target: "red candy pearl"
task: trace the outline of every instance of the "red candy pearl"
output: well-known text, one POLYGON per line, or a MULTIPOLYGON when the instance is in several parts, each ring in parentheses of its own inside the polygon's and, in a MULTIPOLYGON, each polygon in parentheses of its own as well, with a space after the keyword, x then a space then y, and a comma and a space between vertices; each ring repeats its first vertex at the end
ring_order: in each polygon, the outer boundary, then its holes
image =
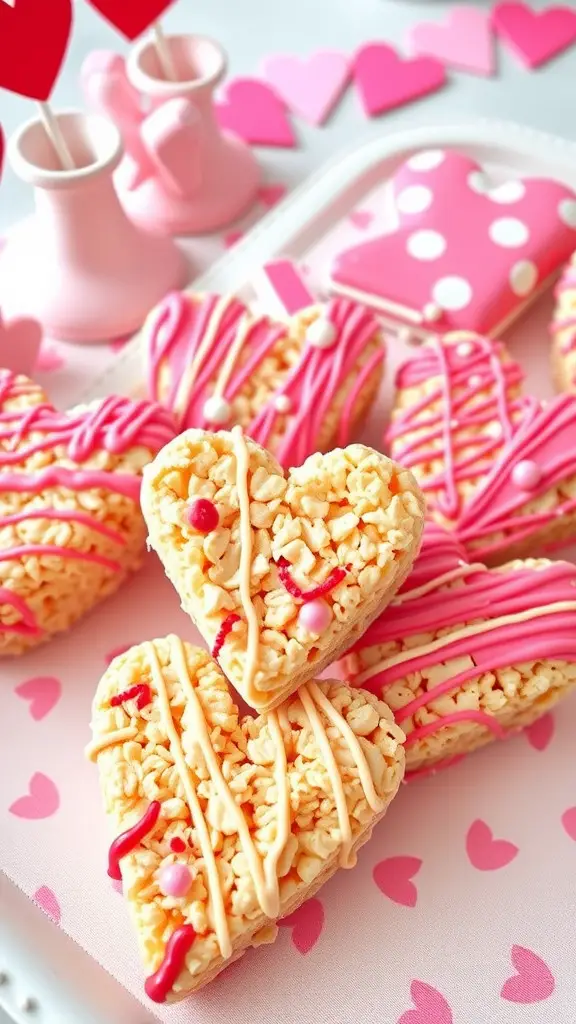
POLYGON ((199 498, 192 502, 188 514, 188 520, 190 525, 199 532, 206 534, 217 528, 219 522, 219 517, 218 512, 215 506, 209 499, 199 498))

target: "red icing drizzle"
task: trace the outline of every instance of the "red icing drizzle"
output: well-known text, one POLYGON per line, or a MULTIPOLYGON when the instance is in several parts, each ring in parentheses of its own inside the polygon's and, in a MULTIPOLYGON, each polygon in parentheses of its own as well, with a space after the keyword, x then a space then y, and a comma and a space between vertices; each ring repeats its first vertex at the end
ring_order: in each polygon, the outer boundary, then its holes
POLYGON ((165 1002, 167 997, 185 964, 185 959, 196 937, 195 929, 189 924, 185 924, 175 930, 168 941, 164 958, 158 970, 146 980, 145 985, 146 994, 153 1002, 160 1003, 165 1002))
POLYGON ((228 635, 231 631, 236 622, 240 621, 240 616, 235 613, 230 613, 224 620, 217 634, 212 651, 212 657, 216 660, 220 652, 228 635))
POLYGON ((152 801, 141 819, 131 828, 120 834, 113 842, 110 847, 108 862, 108 876, 114 880, 121 881, 122 877, 119 861, 134 849, 142 840, 145 836, 152 832, 159 818, 161 807, 159 801, 152 801))
POLYGON ((110 706, 113 707, 121 706, 124 702, 134 699, 136 700, 136 707, 141 710, 152 702, 152 698, 150 688, 147 684, 136 684, 130 688, 112 697, 110 701, 110 706))
POLYGON ((323 596, 335 588, 345 577, 347 573, 347 569, 342 567, 338 567, 331 572, 325 581, 309 591, 303 592, 291 577, 289 568, 290 564, 285 558, 280 558, 278 562, 278 569, 279 577, 286 590, 295 598, 307 602, 323 596))

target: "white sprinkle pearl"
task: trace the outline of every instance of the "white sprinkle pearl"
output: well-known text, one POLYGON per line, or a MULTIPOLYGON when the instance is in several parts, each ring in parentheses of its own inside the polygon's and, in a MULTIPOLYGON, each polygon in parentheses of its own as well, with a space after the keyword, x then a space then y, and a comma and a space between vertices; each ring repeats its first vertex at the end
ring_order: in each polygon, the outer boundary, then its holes
POLYGON ((212 396, 205 401, 203 411, 204 418, 210 423, 221 425, 226 423, 230 420, 231 410, 230 406, 224 398, 216 396, 212 396))
POLYGON ((412 332, 409 327, 404 326, 399 329, 397 333, 398 340, 402 343, 407 344, 411 344, 413 339, 412 332))
POLYGON ((436 322, 442 317, 442 309, 435 303, 430 302, 425 305, 423 311, 423 317, 425 322, 436 322))
POLYGON ((308 326, 306 333, 306 340, 312 346, 321 349, 328 349, 333 347, 337 339, 337 331, 334 325, 328 320, 322 317, 319 317, 308 326))
POLYGON ((482 377, 479 375, 472 375, 468 380, 468 386, 471 388, 477 388, 481 386, 482 382, 482 377))
POLYGON ((286 413, 290 412, 292 405, 290 398, 286 395, 282 394, 276 397, 274 402, 276 410, 281 413, 286 413))
POLYGON ((467 358, 472 354, 473 350, 473 346, 471 342, 465 341, 458 344, 456 350, 458 355, 462 358, 467 358))

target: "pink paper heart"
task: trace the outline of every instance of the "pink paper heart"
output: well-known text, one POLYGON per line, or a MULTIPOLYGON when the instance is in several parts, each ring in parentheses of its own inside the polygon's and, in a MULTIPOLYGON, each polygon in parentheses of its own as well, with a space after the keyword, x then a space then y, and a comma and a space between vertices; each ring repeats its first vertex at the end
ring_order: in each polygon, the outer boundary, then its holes
POLYGON ((545 750, 553 738, 555 729, 555 724, 553 715, 549 712, 526 727, 524 731, 528 739, 529 744, 535 749, 539 751, 545 750))
POLYGON ((306 59, 288 55, 276 55, 266 58, 263 64, 263 74, 278 94, 292 111, 310 123, 317 126, 325 122, 343 93, 349 81, 351 70, 348 57, 342 52, 324 50, 316 52, 306 59))
POLYGON ((446 21, 442 23, 420 22, 412 27, 409 36, 411 48, 416 55, 433 57, 446 65, 487 76, 492 75, 495 70, 494 49, 489 12, 473 7, 455 6, 449 11, 446 21))
POLYGON ((50 817, 56 813, 60 804, 60 798, 58 790, 53 781, 42 773, 37 772, 30 778, 28 794, 17 799, 9 808, 9 812, 18 817, 29 820, 35 820, 50 817))
POLYGON ((35 721, 39 721, 46 717, 59 701, 62 689, 60 680, 52 676, 39 676, 28 679, 15 688, 15 693, 31 703, 29 708, 31 716, 35 721))
POLYGON ((65 358, 58 349, 54 346, 44 343, 41 349, 36 362, 36 370, 46 373, 58 371, 65 365, 65 358))
POLYGON ((571 807, 564 812, 561 819, 564 828, 567 834, 572 840, 576 842, 576 807, 571 807))
POLYGON ((307 901, 293 913, 278 922, 279 926, 292 928, 292 944, 302 955, 306 955, 314 946, 322 933, 324 922, 324 909, 320 900, 313 898, 307 901))
POLYGON ((7 321, 3 321, 0 313, 0 366, 16 373, 30 375, 36 363, 42 340, 42 326, 32 318, 15 318, 7 321))
POLYGON ((358 229, 363 230, 370 226, 370 225, 374 219, 374 215, 371 211, 365 210, 357 210, 350 213, 348 218, 351 224, 358 229))
POLYGON ((576 41, 576 12, 565 6, 550 7, 541 11, 535 11, 527 4, 520 2, 510 2, 497 3, 492 10, 492 23, 497 33, 516 57, 528 68, 537 68, 568 48, 576 41))
POLYGON ((501 990, 501 997, 506 1000, 517 1003, 528 1004, 542 1001, 548 999, 553 993, 555 986, 555 979, 550 969, 542 958, 527 948, 517 945, 513 945, 511 951, 511 958, 517 974, 506 980, 501 990))
POLYGON ((258 190, 257 197, 260 203, 268 209, 271 208, 283 199, 288 190, 286 185, 281 184, 272 184, 263 186, 258 190))
POLYGON ((258 80, 249 78, 237 78, 228 83, 224 99, 216 105, 216 116, 221 127, 233 132, 250 144, 288 148, 296 147, 296 139, 291 125, 286 115, 284 104, 268 85, 258 80))
POLYGON ((34 902, 58 925, 61 919, 61 910, 58 899, 53 891, 48 886, 41 886, 33 895, 34 902))
POLYGON ((451 1009, 447 1001, 437 989, 421 981, 414 980, 411 985, 410 994, 416 1008, 407 1010, 399 1019, 397 1024, 453 1024, 453 1017, 451 1009))
POLYGON ((519 851, 517 846, 507 840, 495 839, 489 826, 482 819, 477 819, 471 824, 466 837, 466 852, 473 867, 483 871, 497 870, 509 864, 517 855, 519 851))
POLYGON ((354 65, 354 77, 365 113, 370 117, 375 116, 413 101, 437 90, 446 83, 446 74, 443 65, 433 58, 421 57, 410 59, 402 59, 391 46, 385 43, 368 43, 357 52, 354 65))
POLYGON ((382 893, 395 903, 408 907, 415 907, 417 903, 418 893, 416 886, 411 880, 420 870, 422 863, 421 859, 410 856, 397 856, 385 859, 376 864, 373 870, 373 877, 376 884, 382 893))

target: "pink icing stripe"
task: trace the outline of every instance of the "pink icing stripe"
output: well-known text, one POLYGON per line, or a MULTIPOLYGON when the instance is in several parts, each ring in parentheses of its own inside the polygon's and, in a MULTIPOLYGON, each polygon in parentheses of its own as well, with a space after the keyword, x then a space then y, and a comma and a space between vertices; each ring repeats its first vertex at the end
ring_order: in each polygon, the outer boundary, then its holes
POLYGON ((315 300, 292 262, 288 260, 278 260, 265 265, 262 269, 274 291, 280 300, 286 312, 291 315, 305 308, 314 304, 315 300))
POLYGON ((37 625, 35 617, 24 600, 10 590, 0 587, 0 606, 5 605, 11 606, 21 617, 21 621, 12 624, 0 623, 0 632, 10 632, 28 636, 39 635, 41 631, 37 625))
POLYGON ((459 723, 463 721, 474 721, 486 727, 492 731, 497 738, 504 739, 506 735, 506 731, 501 727, 495 718, 480 711, 466 710, 468 711, 458 712, 448 715, 437 721, 415 729, 406 736, 405 746, 408 747, 434 733, 446 726, 459 723))
POLYGON ((61 557, 67 557, 91 563, 97 564, 114 571, 119 571, 121 564, 96 553, 83 552, 74 548, 70 548, 38 544, 31 544, 12 547, 6 550, 0 550, 0 562, 32 556, 61 557))
POLYGON ((352 414, 356 403, 362 389, 378 366, 385 359, 385 350, 382 348, 374 353, 359 373, 355 384, 348 396, 342 412, 337 439, 337 445, 344 448, 349 442, 352 426, 352 414))
POLYGON ((0 516, 0 529, 32 519, 55 519, 60 521, 77 522, 106 537, 121 546, 125 546, 125 538, 117 531, 112 529, 88 514, 78 511, 48 508, 36 510, 28 510, 6 516, 0 516))
MULTIPOLYGON (((36 493, 50 487, 59 486, 75 491, 80 491, 97 488, 120 494, 131 499, 137 504, 139 500, 141 482, 139 477, 111 472, 96 470, 75 470, 60 466, 54 466, 32 473, 0 474, 0 492, 36 493)), ((2 462, 0 455, 0 467, 2 462)))

